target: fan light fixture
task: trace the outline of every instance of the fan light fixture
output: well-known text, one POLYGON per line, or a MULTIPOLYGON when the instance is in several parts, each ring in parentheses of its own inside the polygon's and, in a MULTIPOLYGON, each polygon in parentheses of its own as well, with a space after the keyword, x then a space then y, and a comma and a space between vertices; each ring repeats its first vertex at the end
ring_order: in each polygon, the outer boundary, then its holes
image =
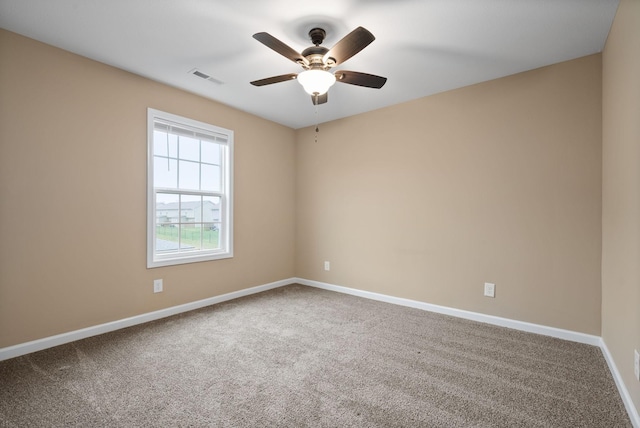
POLYGON ((322 95, 326 93, 336 80, 335 76, 331 73, 327 71, 315 69, 311 69, 302 72, 297 75, 297 79, 307 93, 311 95, 322 95))

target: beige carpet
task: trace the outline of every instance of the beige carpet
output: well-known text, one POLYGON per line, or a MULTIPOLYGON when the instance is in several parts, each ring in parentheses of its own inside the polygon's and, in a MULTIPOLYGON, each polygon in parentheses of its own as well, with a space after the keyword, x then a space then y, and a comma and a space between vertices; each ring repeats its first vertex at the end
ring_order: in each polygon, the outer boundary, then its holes
POLYGON ((255 427, 632 427, 599 348, 302 286, 293 285, 184 314, 0 362, 0 427, 255 427))

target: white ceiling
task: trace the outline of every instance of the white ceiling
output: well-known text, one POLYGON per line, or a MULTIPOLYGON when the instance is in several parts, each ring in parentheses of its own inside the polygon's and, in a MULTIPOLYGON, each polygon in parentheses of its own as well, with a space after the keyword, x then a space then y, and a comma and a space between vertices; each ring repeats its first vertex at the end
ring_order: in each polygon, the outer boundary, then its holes
POLYGON ((352 115, 602 51, 618 5, 618 0, 326 0, 319 1, 275 0, 0 0, 0 27, 110 65, 189 91, 293 128, 299 128, 352 115), (272 76, 303 71, 300 67, 252 38, 255 32, 268 32, 299 52, 311 45, 306 33, 318 25, 328 32, 323 46, 329 48, 356 27, 363 26, 375 35, 376 41, 335 69, 358 71, 388 77, 382 90, 337 83, 329 90, 329 102, 316 108, 298 83, 291 81, 260 87, 249 85, 250 81, 272 76), (200 79, 189 72, 195 68, 211 76, 220 83, 200 79))

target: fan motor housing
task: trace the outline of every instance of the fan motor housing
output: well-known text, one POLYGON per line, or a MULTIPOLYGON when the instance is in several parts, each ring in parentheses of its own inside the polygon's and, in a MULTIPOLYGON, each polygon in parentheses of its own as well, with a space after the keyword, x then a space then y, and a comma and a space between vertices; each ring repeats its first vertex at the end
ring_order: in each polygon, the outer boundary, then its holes
POLYGON ((328 51, 328 49, 324 47, 320 46, 311 46, 313 47, 306 48, 301 54, 302 56, 307 57, 311 55, 315 55, 324 56, 328 51))
POLYGON ((324 55, 328 52, 327 48, 320 46, 314 46, 306 49, 300 54, 305 57, 309 62, 311 67, 315 66, 324 66, 323 59, 324 55))

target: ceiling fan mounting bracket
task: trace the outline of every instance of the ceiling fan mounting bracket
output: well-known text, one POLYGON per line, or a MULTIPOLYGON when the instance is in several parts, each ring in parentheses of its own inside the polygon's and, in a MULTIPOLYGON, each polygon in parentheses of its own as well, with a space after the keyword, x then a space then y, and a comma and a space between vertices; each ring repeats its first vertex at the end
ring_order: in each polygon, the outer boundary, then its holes
POLYGON ((324 29, 316 27, 316 28, 311 29, 308 34, 312 42, 315 46, 318 46, 322 44, 326 36, 326 32, 324 29))

